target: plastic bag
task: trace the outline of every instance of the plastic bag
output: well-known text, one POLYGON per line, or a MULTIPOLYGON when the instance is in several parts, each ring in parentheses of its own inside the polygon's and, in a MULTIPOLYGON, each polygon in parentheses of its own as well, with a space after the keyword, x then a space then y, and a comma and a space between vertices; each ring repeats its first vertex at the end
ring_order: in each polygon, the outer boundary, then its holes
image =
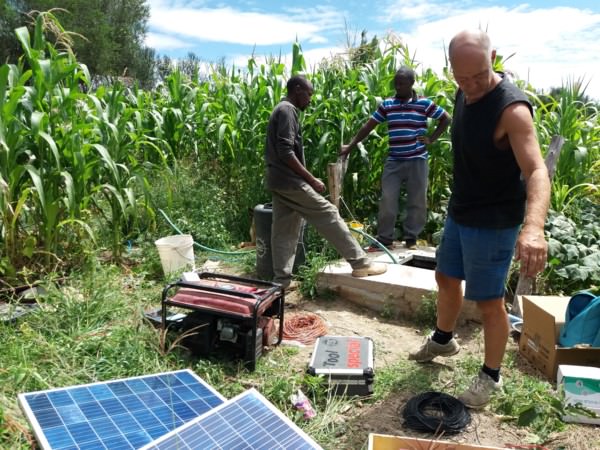
POLYGON ((292 403, 296 409, 303 412, 304 419, 309 420, 316 416, 316 413, 310 401, 299 388, 296 394, 292 394, 290 398, 292 403))

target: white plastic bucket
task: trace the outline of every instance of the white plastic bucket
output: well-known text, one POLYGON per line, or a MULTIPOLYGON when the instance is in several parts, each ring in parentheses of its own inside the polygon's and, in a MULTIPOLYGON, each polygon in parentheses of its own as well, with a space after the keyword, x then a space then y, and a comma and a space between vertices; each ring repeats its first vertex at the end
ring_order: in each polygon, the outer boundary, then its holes
POLYGON ((174 235, 161 238, 155 241, 155 244, 159 254, 164 273, 167 275, 180 269, 189 267, 194 270, 195 263, 193 247, 193 239, 191 235, 182 234, 184 235, 174 235))

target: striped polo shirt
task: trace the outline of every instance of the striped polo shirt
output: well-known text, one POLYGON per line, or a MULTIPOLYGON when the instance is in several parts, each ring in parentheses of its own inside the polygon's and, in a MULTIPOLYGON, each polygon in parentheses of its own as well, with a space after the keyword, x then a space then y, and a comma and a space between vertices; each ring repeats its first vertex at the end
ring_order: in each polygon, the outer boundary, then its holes
POLYGON ((420 158, 427 159, 428 153, 425 145, 417 140, 417 136, 426 134, 427 118, 438 119, 443 115, 444 110, 430 99, 413 97, 411 100, 404 102, 396 98, 389 98, 382 101, 372 116, 377 123, 388 122, 389 150, 388 160, 404 160, 420 158))

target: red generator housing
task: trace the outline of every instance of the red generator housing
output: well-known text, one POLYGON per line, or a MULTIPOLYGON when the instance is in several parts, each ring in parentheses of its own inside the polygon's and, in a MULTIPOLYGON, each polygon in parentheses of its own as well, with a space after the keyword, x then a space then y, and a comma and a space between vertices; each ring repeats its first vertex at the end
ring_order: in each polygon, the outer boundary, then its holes
POLYGON ((161 326, 164 331, 167 327, 167 306, 190 310, 177 326, 183 338, 181 343, 197 356, 206 356, 214 354, 242 359, 249 370, 253 371, 265 345, 277 345, 281 342, 283 334, 284 306, 284 292, 279 284, 264 281, 221 274, 203 272, 198 274, 199 281, 179 281, 168 285, 163 289, 161 305, 161 326), (278 323, 278 331, 276 331, 276 319, 278 323))

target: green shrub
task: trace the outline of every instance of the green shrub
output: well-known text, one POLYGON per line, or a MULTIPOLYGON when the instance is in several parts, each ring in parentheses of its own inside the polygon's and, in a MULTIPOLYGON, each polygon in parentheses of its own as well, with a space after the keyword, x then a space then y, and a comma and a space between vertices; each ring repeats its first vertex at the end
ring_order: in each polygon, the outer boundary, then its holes
POLYGON ((591 288, 600 284, 600 224, 598 220, 600 212, 600 206, 583 199, 579 204, 579 212, 574 218, 570 218, 561 213, 550 212, 546 225, 549 247, 548 269, 544 274, 546 291, 570 295, 578 290, 591 288))

